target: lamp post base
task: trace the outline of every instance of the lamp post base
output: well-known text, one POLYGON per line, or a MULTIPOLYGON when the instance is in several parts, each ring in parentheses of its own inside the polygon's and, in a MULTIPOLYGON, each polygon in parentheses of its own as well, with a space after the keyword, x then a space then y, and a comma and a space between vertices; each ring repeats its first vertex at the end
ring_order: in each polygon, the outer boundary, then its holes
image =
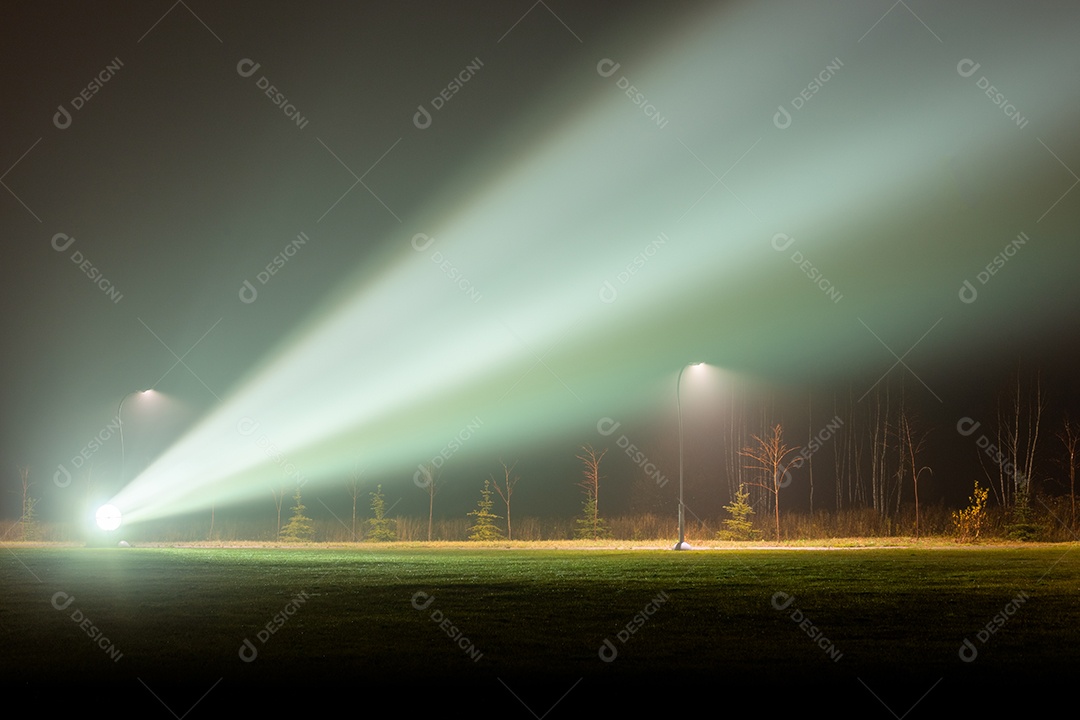
POLYGON ((689 544, 684 541, 676 543, 672 549, 675 550, 690 550, 693 548, 689 544))

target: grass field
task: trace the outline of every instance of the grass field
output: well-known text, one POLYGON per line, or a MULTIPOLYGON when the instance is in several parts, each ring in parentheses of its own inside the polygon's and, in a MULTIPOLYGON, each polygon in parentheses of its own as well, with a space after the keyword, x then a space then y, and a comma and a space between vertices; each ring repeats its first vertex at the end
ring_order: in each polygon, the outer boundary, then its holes
POLYGON ((704 701, 719 710, 740 692, 761 708, 826 706, 867 712, 869 717, 938 715, 962 702, 966 709, 1041 705, 1072 690, 1063 680, 1080 670, 1080 547, 1073 545, 977 548, 727 549, 696 552, 400 546, 92 549, 9 545, 0 550, 0 676, 5 684, 83 703, 80 689, 113 694, 157 716, 210 716, 239 701, 283 711, 290 704, 315 710, 328 700, 346 697, 359 708, 381 696, 406 708, 463 713, 476 702, 512 717, 578 716, 594 708, 642 710, 658 703, 704 701))

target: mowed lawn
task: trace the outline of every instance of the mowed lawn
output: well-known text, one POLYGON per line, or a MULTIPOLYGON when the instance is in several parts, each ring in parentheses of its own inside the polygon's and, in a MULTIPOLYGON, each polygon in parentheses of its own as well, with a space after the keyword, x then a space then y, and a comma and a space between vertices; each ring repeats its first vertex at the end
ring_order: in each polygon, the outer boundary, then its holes
POLYGON ((822 703, 900 717, 914 706, 934 717, 961 702, 988 710, 1072 696, 1068 678, 1080 672, 1080 545, 1017 548, 647 551, 387 547, 259 549, 138 548, 120 549, 6 547, 0 550, 0 677, 5 685, 64 694, 63 687, 109 692, 179 718, 192 707, 213 717, 240 697, 270 709, 374 692, 412 708, 462 709, 477 696, 501 711, 539 717, 555 707, 573 717, 603 702, 610 709, 640 710, 658 703, 710 701, 718 710, 741 693, 773 708, 822 703))

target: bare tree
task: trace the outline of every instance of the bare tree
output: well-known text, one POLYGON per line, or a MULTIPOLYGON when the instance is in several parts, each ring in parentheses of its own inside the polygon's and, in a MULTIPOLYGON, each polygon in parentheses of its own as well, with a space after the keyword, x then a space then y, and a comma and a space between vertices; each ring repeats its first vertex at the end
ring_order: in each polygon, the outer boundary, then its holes
POLYGON ((896 417, 892 424, 897 439, 896 446, 896 467, 894 472, 895 482, 894 488, 895 492, 895 498, 893 506, 894 513, 898 516, 901 507, 904 488, 906 484, 905 479, 909 461, 908 443, 910 438, 904 427, 905 419, 908 415, 904 380, 902 376, 900 386, 900 398, 896 413, 896 417))
POLYGON ((1016 393, 1014 397, 1014 423, 1008 436, 1017 471, 1014 477, 1014 489, 1029 495, 1031 491, 1030 482, 1034 475, 1036 448, 1040 431, 1041 417, 1046 401, 1041 389, 1041 378, 1037 373, 1033 388, 1022 388, 1019 369, 1016 378, 1016 393), (1022 395, 1027 395, 1026 403, 1022 395), (1021 413, 1025 417, 1021 421, 1021 413))
POLYGON ((422 465, 415 479, 418 485, 422 483, 429 496, 429 516, 427 532, 427 542, 433 541, 433 512, 434 500, 439 484, 439 469, 434 468, 430 465, 422 465))
POLYGON ((842 418, 843 424, 834 441, 834 468, 836 488, 836 511, 840 511, 846 506, 851 507, 862 498, 861 487, 858 476, 860 458, 859 445, 863 436, 856 431, 859 425, 850 385, 843 406, 834 392, 833 404, 834 416, 842 418))
POLYGON ((1076 501, 1075 482, 1080 451, 1080 425, 1066 414, 1063 419, 1063 426, 1057 435, 1064 447, 1066 455, 1065 464, 1069 479, 1071 510, 1071 523, 1074 528, 1076 523, 1076 501))
POLYGON ((918 539, 920 535, 920 511, 918 485, 918 478, 923 470, 932 471, 927 465, 919 469, 917 459, 923 450, 928 432, 919 433, 913 429, 915 422, 905 408, 900 417, 900 430, 903 440, 902 445, 906 448, 908 461, 912 472, 915 508, 915 538, 918 539))
POLYGON ((361 486, 360 481, 361 473, 358 467, 356 467, 347 486, 347 490, 352 500, 352 511, 351 540, 355 542, 358 536, 356 531, 357 519, 357 506, 358 498, 361 493, 361 486))
POLYGON ((730 405, 730 410, 727 441, 723 443, 723 461, 728 484, 728 496, 733 499, 745 482, 743 463, 737 452, 732 449, 744 446, 746 439, 746 424, 747 412, 745 397, 741 393, 733 395, 730 405))
POLYGON ((757 445, 748 446, 739 452, 741 456, 751 459, 752 463, 745 466, 749 469, 763 471, 767 479, 748 483, 765 489, 773 495, 776 539, 780 541, 779 504, 779 494, 787 468, 801 465, 802 457, 797 457, 789 461, 790 456, 797 453, 801 448, 797 447, 789 448, 784 442, 782 436, 782 426, 778 423, 773 427, 771 436, 764 439, 756 435, 751 436, 757 445))
POLYGON ((280 538, 281 526, 281 515, 284 497, 285 489, 283 484, 276 489, 272 489, 272 493, 275 503, 277 514, 277 522, 274 539, 280 538))
POLYGON ((500 463, 504 471, 504 478, 501 486, 498 479, 492 477, 491 481, 496 490, 505 503, 507 510, 506 521, 507 519, 507 540, 512 540, 511 515, 511 498, 514 487, 521 477, 511 475, 517 463, 509 466, 500 459, 500 463))
POLYGON ((999 455, 989 458, 997 470, 988 470, 980 453, 980 460, 995 495, 1006 509, 1011 508, 1017 500, 1017 495, 1022 493, 1026 497, 1030 490, 1030 482, 1033 476, 1042 413, 1045 408, 1046 400, 1041 389, 1041 379, 1037 373, 1034 382, 1025 387, 1019 367, 1013 387, 999 399, 996 432, 996 445, 999 455), (995 488, 993 474, 997 474, 997 485, 995 488))
MULTIPOLYGON (((809 500, 809 513, 813 517, 813 503, 814 495, 813 472, 813 460, 811 452, 806 459, 808 466, 809 500)), ((811 392, 808 395, 808 438, 813 438, 815 430, 813 422, 813 396, 811 392)))
POLYGON ((882 407, 881 388, 880 384, 874 390, 874 403, 870 409, 870 440, 871 486, 873 507, 883 519, 889 517, 888 469, 890 448, 890 416, 891 396, 889 383, 887 380, 884 384, 885 390, 885 403, 882 407))

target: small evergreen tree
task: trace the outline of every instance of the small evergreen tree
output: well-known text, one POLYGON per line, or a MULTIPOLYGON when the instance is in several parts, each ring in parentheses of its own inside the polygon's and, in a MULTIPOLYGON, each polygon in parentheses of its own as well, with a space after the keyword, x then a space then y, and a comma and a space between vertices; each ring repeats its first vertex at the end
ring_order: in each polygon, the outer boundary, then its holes
POLYGON ((604 518, 599 516, 597 498, 588 494, 583 503, 581 516, 576 521, 576 527, 574 535, 576 539, 584 539, 597 540, 611 537, 611 533, 604 518))
POLYGON ((576 522, 575 539, 590 539, 594 540, 611 537, 611 533, 604 518, 599 515, 598 504, 600 482, 602 478, 599 471, 600 462, 608 450, 598 451, 594 450, 589 444, 582 448, 583 454, 577 457, 584 463, 583 478, 578 484, 583 490, 585 497, 583 503, 582 515, 576 522))
POLYGON ((746 483, 741 483, 732 502, 723 508, 731 517, 723 521, 724 528, 716 533, 719 540, 751 540, 758 539, 761 535, 760 531, 754 528, 752 518, 754 510, 749 501, 749 494, 746 488, 746 483))
POLYGON ((26 466, 19 466, 19 471, 22 490, 22 509, 19 523, 22 540, 39 540, 39 528, 36 515, 36 506, 38 499, 30 495, 30 488, 36 483, 29 479, 30 468, 26 466))
POLYGON ((372 500, 371 507, 374 517, 369 522, 369 530, 368 539, 375 542, 386 542, 396 540, 395 523, 393 519, 386 517, 385 499, 380 485, 377 486, 377 491, 371 494, 372 500))
POLYGON ((288 523, 280 530, 280 538, 285 541, 292 542, 306 542, 311 540, 314 534, 312 520, 305 515, 305 507, 302 502, 300 490, 298 486, 293 499, 293 513, 288 523))
POLYGON ((1033 509, 1030 502, 1030 485, 1025 479, 1021 479, 1010 516, 1010 523, 1005 527, 1006 534, 1009 539, 1021 541, 1032 541, 1038 538, 1040 528, 1033 516, 1033 509))
POLYGON ((481 492, 481 496, 476 509, 467 514, 475 518, 473 523, 468 530, 469 540, 478 541, 492 541, 502 539, 503 535, 495 521, 502 518, 491 511, 494 503, 489 478, 484 481, 484 488, 481 492))
POLYGON ((26 501, 23 515, 20 521, 22 538, 25 541, 31 541, 40 539, 40 528, 37 521, 36 506, 39 498, 28 497, 26 501))

